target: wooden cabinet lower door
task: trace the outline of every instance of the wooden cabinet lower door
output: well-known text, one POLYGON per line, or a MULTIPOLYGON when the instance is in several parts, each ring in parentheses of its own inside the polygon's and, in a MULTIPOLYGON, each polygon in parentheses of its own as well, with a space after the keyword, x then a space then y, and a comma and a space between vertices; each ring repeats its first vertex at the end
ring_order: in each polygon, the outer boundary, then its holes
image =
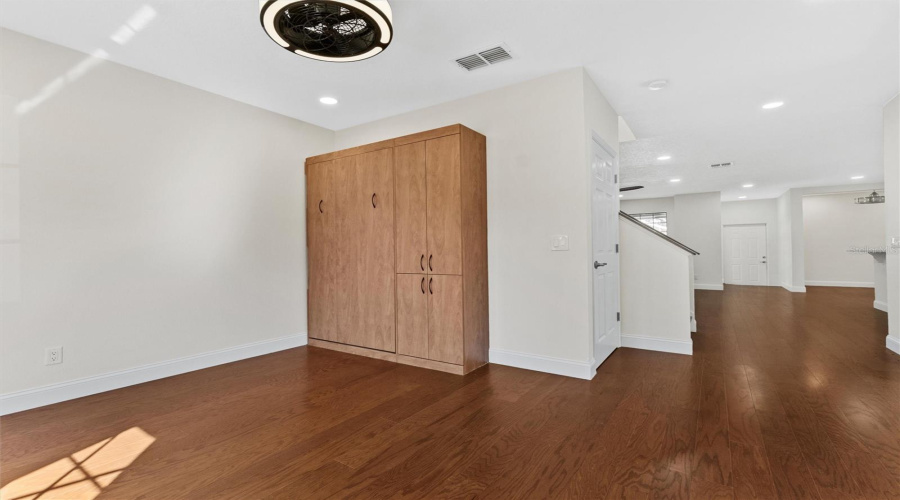
POLYGON ((428 290, 428 341, 429 359, 456 364, 463 364, 463 285, 462 276, 446 275, 433 275, 428 277, 426 286, 428 290))
POLYGON ((428 306, 427 277, 421 274, 397 274, 396 279, 397 321, 397 353, 404 355, 427 359, 429 354, 428 343, 428 327, 427 310, 428 306))

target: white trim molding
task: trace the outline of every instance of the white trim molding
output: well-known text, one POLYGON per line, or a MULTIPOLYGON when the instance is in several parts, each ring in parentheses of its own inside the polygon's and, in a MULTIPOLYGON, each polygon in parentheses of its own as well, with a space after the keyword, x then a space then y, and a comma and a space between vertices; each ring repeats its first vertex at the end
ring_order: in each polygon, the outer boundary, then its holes
POLYGON ((694 290, 707 290, 724 291, 724 284, 708 284, 694 283, 694 290))
POLYGON ((809 286, 838 287, 870 288, 874 288, 874 282, 859 282, 837 281, 806 281, 804 285, 809 286))
POLYGON ((884 312, 888 312, 888 305, 886 302, 882 301, 875 300, 873 306, 876 309, 884 312))
POLYGON ((900 339, 895 338, 890 335, 886 337, 886 347, 900 356, 900 339))
POLYGON ((100 393, 219 365, 307 345, 307 333, 293 335, 241 345, 109 373, 93 376, 26 390, 0 395, 0 416, 100 393))
POLYGON ((806 290, 807 291, 805 286, 794 286, 782 283, 781 287, 791 292, 796 293, 806 293, 806 290))
POLYGON ((489 350, 489 363, 566 376, 587 380, 591 380, 596 372, 593 361, 577 361, 493 348, 489 350))
POLYGON ((630 335, 622 335, 621 339, 623 347, 679 354, 692 355, 692 341, 665 339, 654 337, 650 337, 630 335))

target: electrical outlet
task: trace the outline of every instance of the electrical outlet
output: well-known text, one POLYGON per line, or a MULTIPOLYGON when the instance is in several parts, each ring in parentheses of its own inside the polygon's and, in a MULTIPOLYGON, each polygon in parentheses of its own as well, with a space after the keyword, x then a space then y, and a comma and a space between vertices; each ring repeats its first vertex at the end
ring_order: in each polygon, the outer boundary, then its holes
POLYGON ((45 365, 59 364, 63 362, 63 350, 62 346, 48 347, 45 352, 45 365))

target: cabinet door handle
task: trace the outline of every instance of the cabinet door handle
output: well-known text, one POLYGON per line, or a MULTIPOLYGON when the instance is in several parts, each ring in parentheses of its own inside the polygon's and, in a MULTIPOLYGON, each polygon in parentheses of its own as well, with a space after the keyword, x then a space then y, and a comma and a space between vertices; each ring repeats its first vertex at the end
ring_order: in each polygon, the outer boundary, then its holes
POLYGON ((377 208, 377 194, 375 193, 373 193, 372 198, 372 204, 373 208, 377 208))
POLYGON ((432 262, 433 255, 429 255, 428 264, 429 270, 432 271, 433 271, 432 262))
POLYGON ((425 293, 425 279, 423 276, 421 282, 420 288, 421 286, 421 291, 424 295, 425 293))
POLYGON ((420 258, 420 266, 422 271, 426 270, 425 269, 424 260, 424 254, 422 254, 420 258))
POLYGON ((320 200, 318 204, 318 208, 320 212, 320 213, 324 213, 322 206, 323 204, 323 200, 320 200))
POLYGON ((433 294, 432 285, 433 278, 429 278, 428 288, 430 293, 433 294))

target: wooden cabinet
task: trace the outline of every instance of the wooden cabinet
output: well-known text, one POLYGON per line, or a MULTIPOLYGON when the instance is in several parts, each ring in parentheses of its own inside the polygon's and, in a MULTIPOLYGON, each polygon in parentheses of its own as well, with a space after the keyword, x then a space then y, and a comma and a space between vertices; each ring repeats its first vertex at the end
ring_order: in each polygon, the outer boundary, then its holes
POLYGON ((485 137, 460 125, 456 125, 307 159, 307 228, 309 264, 309 344, 463 375, 487 363, 488 347, 486 157, 485 137))
POLYGON ((330 248, 335 245, 337 235, 333 229, 336 225, 338 220, 333 188, 334 178, 333 162, 325 162, 309 166, 307 173, 308 190, 307 195, 307 227, 309 266, 308 307, 308 326, 310 332, 316 332, 317 337, 325 340, 338 341, 337 332, 337 308, 333 306, 337 299, 336 295, 339 267, 336 260, 337 254, 330 248))
POLYGON ((426 151, 425 161, 427 185, 427 243, 428 253, 427 260, 428 272, 436 274, 447 274, 460 275, 462 271, 461 237, 460 174, 460 135, 430 140, 425 143, 426 151))
POLYGON ((461 276, 451 275, 433 275, 428 277, 428 359, 461 365, 463 362, 463 285, 461 276))
POLYGON ((426 162, 425 153, 427 144, 423 141, 394 148, 395 209, 396 273, 422 273, 426 271, 427 248, 426 243, 426 162))
POLYGON ((397 308, 397 353, 403 355, 426 359, 429 359, 428 300, 427 282, 429 278, 423 274, 397 274, 396 300, 397 308))

